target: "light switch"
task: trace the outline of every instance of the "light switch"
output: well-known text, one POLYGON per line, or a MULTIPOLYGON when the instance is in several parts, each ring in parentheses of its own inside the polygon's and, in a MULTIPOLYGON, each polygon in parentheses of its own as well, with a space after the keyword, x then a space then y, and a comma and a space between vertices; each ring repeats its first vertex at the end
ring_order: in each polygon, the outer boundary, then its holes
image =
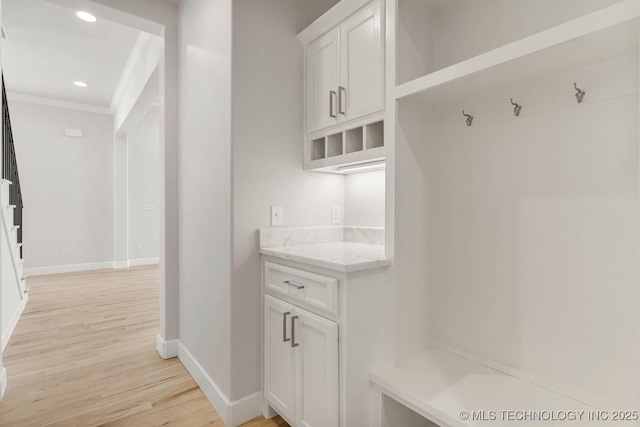
POLYGON ((331 208, 331 223, 334 224, 340 224, 340 206, 334 205, 331 208))
POLYGON ((282 226, 283 224, 283 207, 279 206, 272 206, 271 209, 271 226, 282 226))

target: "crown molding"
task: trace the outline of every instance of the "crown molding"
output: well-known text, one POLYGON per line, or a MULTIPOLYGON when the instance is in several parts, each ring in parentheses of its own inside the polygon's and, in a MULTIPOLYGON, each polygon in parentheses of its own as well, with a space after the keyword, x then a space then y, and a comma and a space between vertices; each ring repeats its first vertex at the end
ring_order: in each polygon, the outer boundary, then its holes
POLYGON ((79 111, 101 114, 106 115, 111 115, 109 108, 87 104, 77 103, 50 98, 14 92, 7 92, 7 99, 10 101, 15 101, 35 104, 52 107, 61 108, 79 111))
POLYGON ((131 83, 131 79, 135 74, 135 72, 140 65, 144 56, 144 53, 153 37, 150 33, 140 32, 139 33, 128 60, 126 64, 120 79, 109 107, 110 112, 113 114, 118 106, 131 83))

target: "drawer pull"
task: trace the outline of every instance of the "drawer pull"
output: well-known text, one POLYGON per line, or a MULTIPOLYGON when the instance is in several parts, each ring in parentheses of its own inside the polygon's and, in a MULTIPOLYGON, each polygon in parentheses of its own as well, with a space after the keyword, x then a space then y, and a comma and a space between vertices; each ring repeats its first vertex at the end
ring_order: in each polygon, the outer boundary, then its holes
POLYGON ((287 312, 283 313, 283 342, 287 342, 291 340, 291 339, 286 337, 286 336, 287 316, 291 314, 290 312, 287 312))
POLYGON ((295 320, 299 318, 299 316, 293 316, 291 319, 291 328, 292 334, 291 343, 291 347, 294 348, 300 345, 297 343, 295 343, 295 320))
POLYGON ((290 286, 292 286, 299 290, 303 289, 306 287, 302 285, 298 285, 288 280, 282 282, 290 286))

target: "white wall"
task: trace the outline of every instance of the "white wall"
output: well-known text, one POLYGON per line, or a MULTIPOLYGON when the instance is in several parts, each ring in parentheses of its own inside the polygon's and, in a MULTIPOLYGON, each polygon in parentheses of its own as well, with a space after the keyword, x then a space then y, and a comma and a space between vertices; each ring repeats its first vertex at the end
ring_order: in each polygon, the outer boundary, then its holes
POLYGON ((257 252, 257 228, 270 227, 270 205, 278 205, 284 208, 284 226, 331 225, 331 205, 344 205, 344 177, 335 175, 304 172, 302 168, 303 150, 303 48, 295 36, 302 23, 308 22, 306 3, 298 0, 252 0, 234 3, 233 14, 233 136, 233 191, 234 197, 232 303, 232 377, 231 398, 236 399, 261 390, 261 315, 260 258, 257 252))
POLYGON ((464 101, 475 112, 484 107, 476 125, 468 129, 459 119, 460 105, 437 109, 439 134, 433 137, 434 159, 429 159, 435 173, 433 261, 432 277, 433 289, 432 322, 434 339, 501 363, 630 406, 636 402, 636 355, 634 349, 639 248, 637 240, 640 217, 637 204, 638 186, 638 56, 632 56, 599 64, 464 101), (562 88, 571 88, 573 80, 589 85, 588 98, 580 105, 571 92, 563 94, 562 88), (524 110, 518 119, 502 107, 508 94, 523 102, 524 110))
POLYGON ((29 268, 39 267, 106 262, 113 262, 113 125, 111 116, 14 101, 9 101, 11 117, 24 201, 24 246, 25 266, 29 268), (65 128, 81 129, 84 133, 83 139, 65 137, 65 128), (68 255, 62 255, 63 248, 68 249, 68 255))
POLYGON ((375 171, 370 172, 345 175, 345 193, 344 224, 348 226, 375 227, 385 227, 385 171, 375 171))
POLYGON ((159 195, 160 165, 159 161, 160 133, 159 111, 157 107, 153 107, 129 135, 127 139, 128 153, 128 238, 129 248, 128 252, 130 260, 158 258, 159 254, 159 195), (143 205, 153 205, 153 210, 143 209, 143 205))
MULTIPOLYGON (((180 5, 180 32, 179 39, 180 61, 180 83, 179 214, 179 339, 225 396, 230 396, 231 347, 230 343, 231 277, 231 104, 231 0, 185 0, 180 5)), ((245 339, 255 340, 257 335, 245 339)))

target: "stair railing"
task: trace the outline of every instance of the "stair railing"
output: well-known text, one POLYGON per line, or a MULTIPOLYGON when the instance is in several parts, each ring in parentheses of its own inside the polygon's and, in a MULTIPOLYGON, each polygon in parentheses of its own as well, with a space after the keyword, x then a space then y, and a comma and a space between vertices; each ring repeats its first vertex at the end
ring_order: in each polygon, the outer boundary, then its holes
POLYGON ((17 162, 10 117, 5 85, 4 76, 2 76, 2 95, 3 125, 2 143, 3 155, 2 178, 11 181, 9 197, 9 204, 15 206, 14 211, 14 226, 18 226, 17 233, 17 242, 19 246, 20 258, 23 259, 23 209, 24 207, 17 162))

